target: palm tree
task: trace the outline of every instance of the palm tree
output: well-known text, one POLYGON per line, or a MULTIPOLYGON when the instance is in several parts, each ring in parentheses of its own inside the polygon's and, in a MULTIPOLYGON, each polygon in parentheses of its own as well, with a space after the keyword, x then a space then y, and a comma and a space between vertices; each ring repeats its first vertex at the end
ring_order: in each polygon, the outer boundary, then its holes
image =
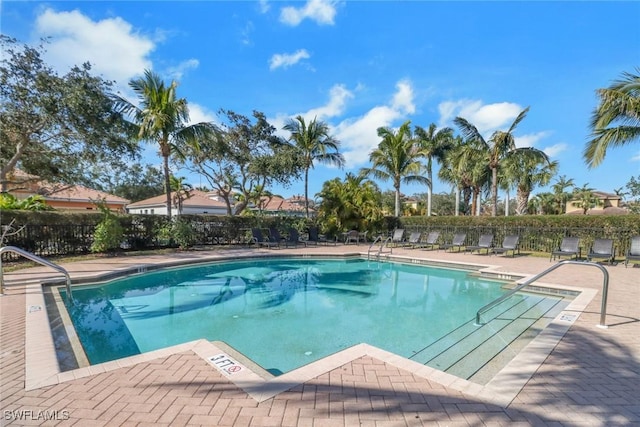
POLYGON ((376 149, 370 153, 371 168, 362 168, 361 175, 372 175, 377 179, 386 181, 392 180, 395 193, 395 218, 400 216, 400 194, 401 183, 417 183, 428 184, 428 179, 420 175, 421 164, 419 160, 421 155, 415 144, 411 134, 410 121, 405 121, 396 132, 388 127, 380 127, 377 131, 382 140, 376 149))
POLYGON ((174 81, 167 87, 158 75, 149 70, 145 70, 144 77, 133 79, 128 83, 139 99, 141 105, 138 106, 119 96, 114 99, 116 111, 130 117, 136 131, 135 137, 139 140, 144 140, 158 143, 163 162, 167 209, 167 216, 171 218, 171 175, 169 165, 169 158, 174 153, 180 154, 180 147, 184 145, 197 145, 199 140, 210 136, 215 130, 213 124, 204 122, 195 124, 187 125, 189 121, 189 112, 186 99, 177 97, 176 91, 178 84, 174 81))
POLYGON ((505 158, 503 173, 507 181, 514 184, 516 188, 516 215, 524 215, 527 211, 529 197, 533 189, 537 186, 546 186, 558 169, 558 162, 541 161, 537 156, 529 156, 526 151, 517 151, 505 158))
MULTIPOLYGON (((498 170, 502 161, 510 152, 524 149, 522 148, 516 148, 513 133, 518 124, 524 119, 530 108, 528 107, 521 111, 510 126, 507 131, 498 130, 494 132, 487 142, 479 132, 476 127, 463 118, 457 117, 454 121, 461 131, 466 140, 474 140, 488 151, 488 165, 491 170, 491 187, 492 209, 492 216, 496 216, 497 212, 498 188, 498 170)), ((531 155, 538 156, 546 159, 546 155, 541 151, 533 148, 523 148, 530 151, 531 155)))
POLYGON ((640 142, 640 67, 635 74, 625 72, 620 79, 616 80, 607 88, 595 91, 600 99, 598 107, 593 112, 590 124, 592 132, 592 139, 587 142, 583 155, 585 161, 589 168, 596 167, 604 160, 606 152, 610 145, 614 147, 626 145, 631 142, 640 142))
POLYGON ((557 205, 557 213, 561 214, 565 213, 567 200, 570 198, 570 193, 568 193, 564 190, 575 187, 573 179, 567 179, 566 175, 562 175, 558 177, 556 183, 552 185, 552 187, 557 205))
POLYGON ((178 208, 178 214, 181 214, 183 210, 183 202, 192 196, 193 186, 185 181, 187 179, 184 177, 176 177, 172 175, 170 178, 170 189, 173 195, 172 198, 173 204, 178 208))
POLYGON ((432 210, 433 176, 432 169, 432 165, 433 159, 442 164, 446 151, 452 147, 453 129, 447 127, 437 130, 436 124, 432 123, 426 130, 419 126, 415 127, 416 142, 419 148, 419 152, 426 160, 426 170, 428 182, 427 187, 427 216, 431 216, 432 210))
POLYGON ((587 182, 581 187, 575 187, 573 195, 573 204, 577 207, 583 210, 583 214, 586 214, 588 210, 601 205, 602 203, 598 197, 593 193, 594 189, 589 187, 587 182))
POLYGON ((339 152, 340 142, 330 135, 329 125, 321 121, 319 123, 315 118, 307 124, 302 116, 298 115, 295 119, 290 119, 282 129, 292 132, 289 140, 294 142, 294 146, 300 151, 303 158, 303 165, 305 172, 305 207, 306 217, 309 217, 308 179, 309 169, 313 168, 315 161, 326 164, 342 167, 344 164, 344 156, 339 152))

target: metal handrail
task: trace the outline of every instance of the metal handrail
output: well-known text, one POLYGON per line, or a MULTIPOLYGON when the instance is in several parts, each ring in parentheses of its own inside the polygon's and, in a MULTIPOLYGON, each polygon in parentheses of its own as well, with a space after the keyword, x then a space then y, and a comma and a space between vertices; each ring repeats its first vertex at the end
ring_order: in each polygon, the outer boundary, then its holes
POLYGON ((374 240, 370 245, 368 249, 367 258, 368 261, 370 258, 370 254, 371 250, 376 243, 382 239, 382 236, 377 236, 374 240))
POLYGON ((563 260, 529 279, 512 289, 508 292, 495 300, 479 309, 476 315, 476 325, 482 325, 480 318, 481 314, 487 311, 506 299, 510 297, 515 293, 532 283, 563 265, 567 264, 586 265, 597 267, 602 271, 604 276, 602 301, 601 306, 601 313, 600 322, 598 326, 603 328, 607 327, 605 323, 606 317, 606 308, 608 291, 609 275, 607 270, 599 264, 591 262, 570 260, 563 260))
MULTIPOLYGON (((393 238, 390 236, 385 239, 385 240, 381 245, 379 249, 377 257, 378 257, 379 260, 381 254, 384 247, 384 246, 393 241, 393 238)), ((390 250, 390 253, 392 253, 393 249, 391 246, 388 246, 390 250)))
POLYGON ((1 255, 6 252, 12 252, 27 258, 44 266, 49 267, 63 274, 66 278, 66 290, 70 301, 72 300, 71 281, 69 273, 62 267, 46 260, 36 255, 14 246, 6 246, 1 248, 0 249, 0 295, 4 294, 4 279, 2 266, 1 255))

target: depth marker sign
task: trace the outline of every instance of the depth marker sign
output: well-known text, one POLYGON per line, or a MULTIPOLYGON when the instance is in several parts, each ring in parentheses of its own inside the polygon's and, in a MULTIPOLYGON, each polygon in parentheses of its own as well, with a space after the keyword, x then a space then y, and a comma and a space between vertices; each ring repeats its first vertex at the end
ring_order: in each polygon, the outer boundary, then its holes
POLYGON ((208 358, 208 361, 216 367, 221 372, 226 375, 232 375, 241 372, 244 368, 243 366, 226 354, 222 353, 208 358))

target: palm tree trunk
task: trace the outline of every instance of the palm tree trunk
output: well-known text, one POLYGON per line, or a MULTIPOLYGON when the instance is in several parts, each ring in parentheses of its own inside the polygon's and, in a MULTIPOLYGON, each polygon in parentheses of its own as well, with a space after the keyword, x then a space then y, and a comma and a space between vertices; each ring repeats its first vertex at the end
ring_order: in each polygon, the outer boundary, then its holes
POLYGON ((306 217, 308 220, 309 216, 308 189, 308 173, 309 169, 308 166, 305 170, 305 207, 306 217))
POLYGON ((398 184, 396 187, 395 185, 395 216, 397 219, 400 215, 400 188, 398 184))
POLYGON ((509 207, 510 199, 509 191, 507 188, 506 192, 505 203, 505 216, 509 216, 509 211, 510 205, 509 207))
POLYGON ((429 182, 427 186, 427 216, 431 216, 432 210, 432 181, 432 172, 430 162, 431 164, 431 160, 429 157, 429 162, 427 172, 427 176, 429 180, 429 182))
POLYGON ((169 156, 163 153, 163 162, 166 193, 167 212, 167 216, 170 220, 172 215, 171 204, 171 192, 170 179, 169 160, 169 156))
POLYGON ((529 193, 524 191, 518 190, 517 192, 517 196, 516 215, 524 215, 527 211, 529 193))
POLYGON ((492 215, 493 217, 497 216, 497 207, 498 191, 497 180, 498 182, 497 171, 497 167, 493 168, 492 169, 492 182, 491 186, 492 198, 492 215))
POLYGON ((459 189, 457 185, 454 187, 455 195, 455 216, 459 216, 460 196, 460 187, 459 189))

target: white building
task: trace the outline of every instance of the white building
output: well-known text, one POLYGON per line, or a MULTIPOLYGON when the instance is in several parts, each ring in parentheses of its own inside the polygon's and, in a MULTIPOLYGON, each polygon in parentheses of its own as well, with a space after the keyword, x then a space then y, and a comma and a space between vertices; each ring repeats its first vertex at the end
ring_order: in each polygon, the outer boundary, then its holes
MULTIPOLYGON (((174 201, 172 205, 172 215, 206 214, 217 215, 227 215, 226 203, 220 199, 220 197, 213 193, 208 193, 198 190, 189 191, 190 197, 182 201, 182 210, 178 212, 178 208, 174 201)), ((147 199, 126 205, 127 213, 134 214, 159 215, 167 216, 167 210, 166 195, 164 194, 147 199)))

